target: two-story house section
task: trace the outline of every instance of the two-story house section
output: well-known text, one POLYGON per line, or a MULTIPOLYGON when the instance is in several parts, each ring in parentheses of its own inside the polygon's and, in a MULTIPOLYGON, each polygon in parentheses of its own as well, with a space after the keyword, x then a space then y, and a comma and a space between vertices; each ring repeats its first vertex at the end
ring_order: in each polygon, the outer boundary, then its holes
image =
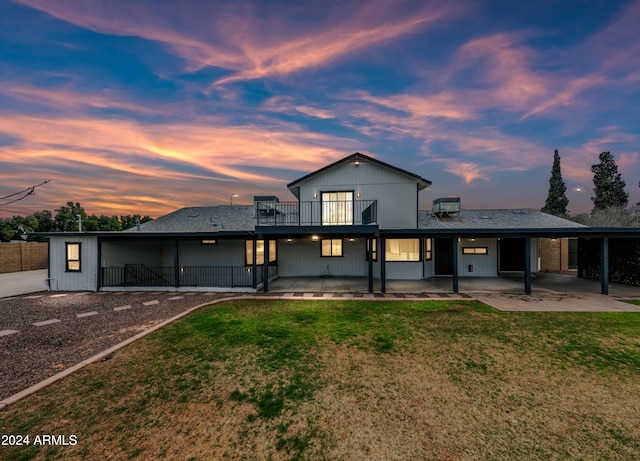
POLYGON ((334 224, 345 225, 376 223, 381 229, 403 229, 418 228, 418 193, 430 186, 431 182, 417 175, 359 153, 356 153, 290 183, 287 187, 300 203, 316 204, 321 213, 318 220, 312 221, 314 225, 330 225, 334 224))
MULTIPOLYGON (((384 229, 418 229, 418 194, 432 183, 417 175, 390 165, 360 153, 356 153, 290 183, 287 187, 297 201, 283 202, 273 197, 256 198, 256 207, 258 220, 255 232, 273 236, 278 242, 278 275, 282 277, 305 276, 341 276, 380 277, 378 250, 380 243, 380 231, 384 229)), ((407 266, 402 273, 409 278, 421 278, 423 273, 420 262, 420 238, 409 239, 393 239, 388 246, 399 262, 406 258, 407 266)))

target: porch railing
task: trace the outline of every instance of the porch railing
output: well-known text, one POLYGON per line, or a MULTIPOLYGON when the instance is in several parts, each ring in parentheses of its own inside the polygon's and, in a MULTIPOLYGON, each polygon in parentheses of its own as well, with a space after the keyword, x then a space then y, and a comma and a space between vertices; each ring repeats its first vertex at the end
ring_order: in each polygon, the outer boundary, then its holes
POLYGON ((342 225, 365 225, 377 223, 377 200, 324 201, 318 200, 316 201, 284 202, 256 202, 256 224, 262 226, 342 225))
MULTIPOLYGON (((128 264, 124 266, 102 267, 102 287, 133 286, 191 286, 214 287, 251 287, 253 283, 253 267, 249 266, 182 266, 176 270, 174 266, 153 267, 140 264, 128 264), (176 271, 179 276, 176 284, 176 271)), ((258 283, 262 283, 263 271, 263 266, 256 266, 256 279, 258 283)), ((270 277, 277 274, 277 266, 269 266, 268 272, 270 277)))

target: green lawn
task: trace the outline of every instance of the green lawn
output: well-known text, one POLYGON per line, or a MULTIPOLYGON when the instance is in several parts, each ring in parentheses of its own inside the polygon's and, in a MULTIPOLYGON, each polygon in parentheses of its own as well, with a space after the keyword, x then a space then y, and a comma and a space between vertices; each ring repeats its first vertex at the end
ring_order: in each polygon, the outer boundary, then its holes
POLYGON ((1 434, 76 436, 78 444, 67 446, 0 447, 0 459, 103 459, 108 452, 115 459, 439 459, 640 459, 640 313, 501 313, 476 302, 450 302, 230 301, 201 310, 115 354, 108 360, 86 368, 0 414, 1 434))

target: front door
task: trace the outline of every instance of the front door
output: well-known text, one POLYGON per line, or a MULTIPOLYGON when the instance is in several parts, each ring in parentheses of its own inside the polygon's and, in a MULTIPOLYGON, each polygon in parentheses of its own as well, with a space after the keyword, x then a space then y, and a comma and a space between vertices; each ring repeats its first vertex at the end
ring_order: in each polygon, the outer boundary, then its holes
POLYGON ((446 238, 434 238, 434 259, 434 271, 435 275, 453 275, 453 243, 452 239, 446 238))
POLYGON ((499 243, 499 250, 500 254, 499 263, 499 271, 525 271, 525 238, 502 238, 499 243))

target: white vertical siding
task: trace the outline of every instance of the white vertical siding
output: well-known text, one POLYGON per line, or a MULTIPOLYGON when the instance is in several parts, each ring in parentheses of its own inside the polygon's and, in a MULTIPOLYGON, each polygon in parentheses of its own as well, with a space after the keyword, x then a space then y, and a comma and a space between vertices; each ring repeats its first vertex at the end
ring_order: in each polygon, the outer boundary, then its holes
POLYGON ((473 241, 466 239, 461 239, 459 245, 458 266, 459 270, 458 272, 460 276, 473 276, 484 277, 497 275, 498 254, 497 247, 497 239, 493 238, 477 238, 473 241), (477 255, 462 255, 463 247, 487 247, 489 253, 477 255), (473 265, 473 272, 469 271, 469 265, 473 265))
POLYGON ((531 247, 530 251, 531 259, 531 263, 530 267, 532 272, 540 272, 540 238, 531 238, 531 247))
POLYGON ((417 181, 399 173, 372 163, 362 162, 357 166, 353 163, 346 163, 321 173, 303 182, 300 186, 300 201, 321 201, 321 192, 336 191, 354 191, 354 200, 377 200, 377 215, 379 228, 417 228, 417 181), (315 192, 317 198, 312 197, 315 192))
POLYGON ((432 259, 428 261, 424 260, 424 278, 428 278, 433 276, 434 274, 434 268, 433 257, 432 259))
POLYGON ((321 245, 320 240, 314 241, 309 238, 301 239, 295 239, 291 242, 284 240, 278 240, 278 275, 283 276, 319 276, 323 275, 342 276, 368 276, 368 263, 365 259, 365 238, 357 238, 351 243, 348 238, 343 239, 343 257, 321 257, 321 245))
POLYGON ((139 241, 119 241, 106 241, 102 243, 102 267, 123 266, 126 264, 143 264, 152 267, 158 267, 164 265, 165 242, 155 240, 139 241))
POLYGON ((386 279, 393 280, 393 279, 400 280, 417 280, 422 279, 422 271, 423 269, 421 261, 410 262, 400 261, 388 261, 386 264, 386 279))
POLYGON ((202 245, 200 240, 179 241, 179 262, 181 266, 245 266, 245 240, 227 240, 217 239, 217 245, 202 245))
POLYGON ((86 237, 56 236, 50 238, 50 275, 51 279, 50 284, 52 290, 57 291, 80 291, 89 290, 93 291, 97 290, 98 274, 98 262, 97 258, 98 250, 97 237, 86 237), (80 271, 66 272, 66 243, 80 243, 80 271))

